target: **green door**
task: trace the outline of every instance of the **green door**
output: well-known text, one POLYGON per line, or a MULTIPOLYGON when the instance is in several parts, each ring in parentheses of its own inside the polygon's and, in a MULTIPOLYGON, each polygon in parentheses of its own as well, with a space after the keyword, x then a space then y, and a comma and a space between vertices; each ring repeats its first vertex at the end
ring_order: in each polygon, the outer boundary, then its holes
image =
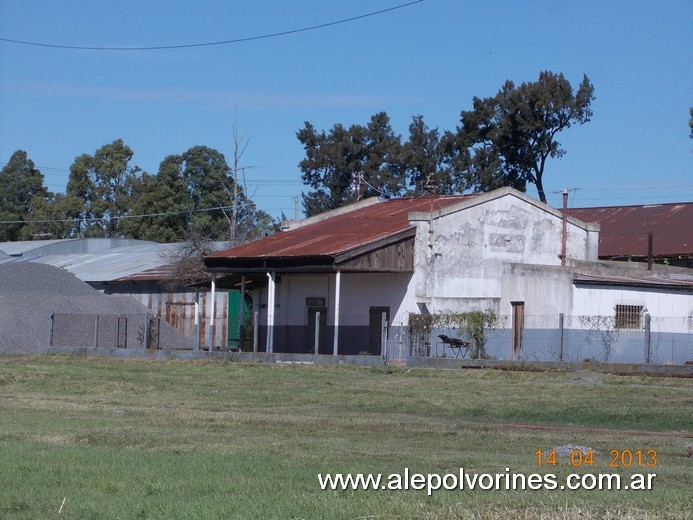
POLYGON ((251 313, 250 306, 245 298, 241 299, 241 292, 237 289, 233 289, 228 292, 228 321, 227 346, 230 348, 243 350, 242 343, 248 344, 248 341, 251 340, 252 330, 250 327, 251 319, 251 313))

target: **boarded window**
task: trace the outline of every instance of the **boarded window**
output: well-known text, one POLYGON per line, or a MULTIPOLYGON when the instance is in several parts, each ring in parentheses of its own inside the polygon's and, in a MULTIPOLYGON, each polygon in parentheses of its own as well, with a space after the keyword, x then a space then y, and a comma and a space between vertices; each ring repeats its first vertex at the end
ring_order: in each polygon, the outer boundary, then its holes
POLYGON ((638 329, 642 328, 643 305, 616 305, 615 310, 615 328, 620 329, 638 329))

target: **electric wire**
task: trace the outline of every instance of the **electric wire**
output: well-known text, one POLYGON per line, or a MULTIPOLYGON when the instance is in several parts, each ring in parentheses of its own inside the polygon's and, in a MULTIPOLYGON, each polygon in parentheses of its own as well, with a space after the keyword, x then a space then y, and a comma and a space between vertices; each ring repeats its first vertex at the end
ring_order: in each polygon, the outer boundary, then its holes
POLYGON ((28 41, 0 37, 0 41, 16 44, 48 48, 53 48, 69 50, 114 51, 139 51, 162 50, 193 48, 226 45, 259 40, 278 37, 310 31, 346 23, 382 14, 396 10, 408 7, 415 4, 423 2, 423 0, 415 0, 413 1, 388 8, 344 19, 306 27, 262 35, 219 41, 188 44, 133 47, 111 47, 89 46, 76 46, 28 41))

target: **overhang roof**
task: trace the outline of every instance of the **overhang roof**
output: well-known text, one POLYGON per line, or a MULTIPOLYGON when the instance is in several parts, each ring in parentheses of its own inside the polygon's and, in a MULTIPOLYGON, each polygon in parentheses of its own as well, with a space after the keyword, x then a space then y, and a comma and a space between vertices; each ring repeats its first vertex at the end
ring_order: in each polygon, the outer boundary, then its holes
POLYGON ((626 287, 631 288, 635 287, 642 288, 676 290, 693 291, 693 276, 673 275, 668 278, 637 276, 595 275, 582 273, 575 276, 574 281, 575 285, 588 285, 605 286, 626 287))
POLYGON ((600 233, 599 258, 638 257, 646 257, 648 253, 648 232, 653 231, 653 253, 655 257, 668 257, 693 256, 693 203, 675 203, 669 204, 581 208, 570 209, 569 214, 585 222, 599 223, 601 229, 600 233))
POLYGON ((206 258, 205 263, 210 268, 238 265, 241 260, 247 265, 273 260, 292 265, 331 265, 340 257, 346 257, 351 253, 360 254, 369 249, 374 249, 393 242, 414 237, 414 226, 409 223, 409 213, 441 209, 467 199, 470 195, 411 197, 377 201, 370 199, 361 204, 356 204, 352 210, 339 209, 321 215, 314 220, 308 219, 308 223, 297 228, 275 234, 252 242, 216 252, 206 258))

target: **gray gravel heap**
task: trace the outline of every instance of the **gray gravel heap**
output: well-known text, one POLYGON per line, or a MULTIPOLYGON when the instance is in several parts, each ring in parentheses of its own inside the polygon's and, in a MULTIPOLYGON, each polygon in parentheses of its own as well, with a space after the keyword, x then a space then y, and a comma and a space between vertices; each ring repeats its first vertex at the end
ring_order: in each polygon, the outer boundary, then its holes
MULTIPOLYGON (((129 296, 104 295, 65 270, 44 264, 27 262, 10 262, 0 264, 0 353, 12 353, 39 354, 47 351, 50 328, 50 316, 52 312, 57 313, 86 316, 96 314, 108 316, 123 315, 141 315, 143 324, 148 308, 129 296)), ((161 348, 192 348, 192 341, 162 319, 159 342, 161 348)), ((91 331, 85 331, 85 338, 90 332, 93 338, 93 325, 89 325, 91 331)), ((75 328, 80 321, 75 318, 75 328)), ((93 318, 89 323, 93 324, 93 318)))

